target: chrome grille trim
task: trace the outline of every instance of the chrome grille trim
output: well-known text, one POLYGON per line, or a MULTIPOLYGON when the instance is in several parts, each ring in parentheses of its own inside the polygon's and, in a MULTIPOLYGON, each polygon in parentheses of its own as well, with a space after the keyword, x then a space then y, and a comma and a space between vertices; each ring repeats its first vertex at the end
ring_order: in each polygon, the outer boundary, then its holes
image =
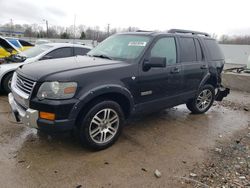
POLYGON ((35 81, 32 80, 22 76, 20 74, 16 74, 16 81, 15 79, 16 83, 15 84, 17 88, 18 89, 25 93, 25 94, 30 95, 35 84, 35 81))

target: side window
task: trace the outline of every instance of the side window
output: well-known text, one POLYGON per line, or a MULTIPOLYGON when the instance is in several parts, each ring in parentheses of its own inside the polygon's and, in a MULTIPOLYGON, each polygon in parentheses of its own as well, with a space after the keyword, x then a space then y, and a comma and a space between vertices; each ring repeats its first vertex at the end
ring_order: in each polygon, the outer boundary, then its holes
POLYGON ((185 37, 181 37, 180 40, 180 47, 181 45, 180 54, 180 58, 181 62, 189 62, 196 61, 196 52, 194 40, 193 38, 185 37))
POLYGON ((61 58, 69 57, 73 56, 72 52, 72 48, 68 47, 63 47, 65 48, 61 48, 54 50, 46 55, 46 56, 50 56, 52 58, 50 59, 61 58))
POLYGON ((151 52, 150 56, 153 57, 166 57, 167 61, 167 64, 175 64, 176 62, 176 46, 175 39, 172 37, 165 37, 167 38, 162 38, 160 39, 156 42, 151 50, 151 52))
POLYGON ((213 60, 223 60, 224 58, 224 56, 220 48, 215 40, 211 39, 206 39, 204 40, 207 47, 210 55, 210 59, 213 60))
POLYGON ((75 56, 80 55, 82 56, 87 54, 90 50, 91 49, 76 47, 74 47, 74 54, 75 56))
POLYGON ((195 39, 195 43, 197 55, 197 61, 202 61, 204 58, 203 52, 201 46, 200 41, 199 43, 198 39, 195 39))

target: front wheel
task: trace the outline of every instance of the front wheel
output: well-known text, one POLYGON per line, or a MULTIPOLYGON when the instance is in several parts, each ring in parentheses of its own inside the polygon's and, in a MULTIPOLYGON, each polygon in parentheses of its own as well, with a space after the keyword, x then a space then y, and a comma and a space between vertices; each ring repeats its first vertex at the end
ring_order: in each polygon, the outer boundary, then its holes
POLYGON ((186 105, 187 107, 192 113, 197 114, 201 114, 207 112, 209 110, 213 103, 215 98, 215 90, 213 86, 211 85, 204 85, 199 91, 197 96, 193 99, 189 101, 186 105))
POLYGON ((3 80, 2 84, 4 92, 9 93, 11 92, 11 84, 13 73, 10 73, 6 75, 3 80))
POLYGON ((121 133, 124 120, 124 115, 121 108, 119 104, 113 101, 103 101, 101 102, 93 105, 90 109, 86 114, 81 123, 79 134, 80 134, 80 140, 83 145, 85 145, 91 149, 97 150, 101 150, 106 148, 110 146, 115 143, 121 133))

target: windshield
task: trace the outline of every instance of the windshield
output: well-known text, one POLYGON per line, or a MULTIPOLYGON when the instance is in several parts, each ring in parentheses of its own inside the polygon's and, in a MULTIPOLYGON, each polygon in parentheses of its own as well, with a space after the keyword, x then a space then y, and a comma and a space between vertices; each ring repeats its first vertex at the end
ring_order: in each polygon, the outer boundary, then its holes
POLYGON ((11 43, 15 46, 15 47, 20 48, 22 47, 18 41, 14 39, 6 39, 11 43))
POLYGON ((114 59, 125 60, 129 60, 136 59, 141 53, 144 49, 150 39, 148 36, 128 35, 115 35, 108 38, 101 43, 95 48, 88 53, 88 55, 93 56, 104 58, 114 59))
POLYGON ((38 55, 53 47, 54 46, 48 45, 40 45, 36 46, 22 52, 22 54, 28 58, 36 57, 38 55))

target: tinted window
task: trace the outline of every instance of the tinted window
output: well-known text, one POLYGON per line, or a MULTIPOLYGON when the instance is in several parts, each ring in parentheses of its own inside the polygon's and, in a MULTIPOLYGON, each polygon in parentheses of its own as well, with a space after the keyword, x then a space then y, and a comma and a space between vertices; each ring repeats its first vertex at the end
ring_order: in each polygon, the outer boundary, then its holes
POLYGON ((202 61, 204 58, 201 46, 200 41, 199 43, 198 39, 195 39, 195 43, 197 54, 197 61, 202 61))
POLYGON ((69 57, 73 56, 72 52, 72 48, 68 47, 64 47, 66 48, 61 48, 54 50, 46 55, 46 56, 50 56, 52 59, 57 58, 62 58, 69 57))
POLYGON ((34 45, 28 42, 23 40, 19 40, 19 42, 20 42, 22 46, 34 46, 34 45))
POLYGON ((157 41, 154 46, 151 50, 151 57, 165 57, 167 60, 167 64, 175 64, 176 62, 176 48, 175 39, 171 37, 166 37, 168 38, 162 38, 157 41))
POLYGON ((189 38, 185 37, 187 38, 182 37, 181 39, 180 37, 180 43, 181 47, 180 54, 181 58, 181 62, 189 62, 196 61, 196 55, 195 44, 193 38, 189 38))
POLYGON ((86 48, 75 47, 74 50, 74 55, 82 55, 82 56, 87 54, 85 53, 87 53, 91 50, 86 48))
POLYGON ((220 60, 224 59, 224 57, 221 51, 221 50, 218 45, 216 41, 211 39, 206 39, 204 40, 208 49, 210 55, 210 59, 213 60, 220 60))

